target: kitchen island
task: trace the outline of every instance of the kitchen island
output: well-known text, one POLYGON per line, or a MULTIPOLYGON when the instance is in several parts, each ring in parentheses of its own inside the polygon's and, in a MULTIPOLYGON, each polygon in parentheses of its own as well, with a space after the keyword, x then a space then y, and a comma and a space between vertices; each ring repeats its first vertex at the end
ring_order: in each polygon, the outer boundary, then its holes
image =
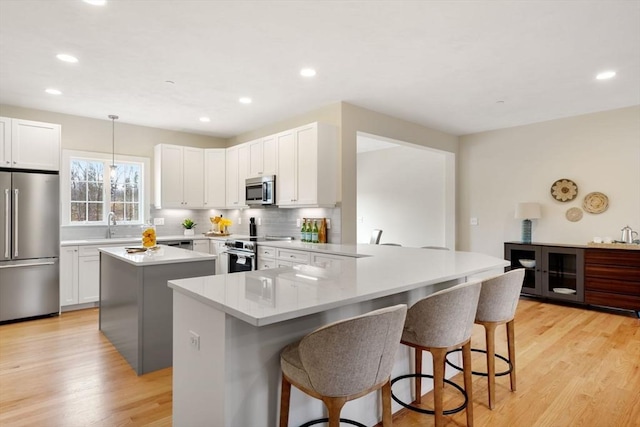
POLYGON ((216 256, 173 247, 159 245, 157 250, 147 253, 127 253, 125 247, 100 248, 100 299, 99 328, 135 371, 139 375, 172 365, 172 324, 173 320, 172 301, 172 292, 167 286, 167 281, 173 279, 193 277, 215 274, 215 262, 216 256))
MULTIPOLYGON (((373 245, 331 245, 326 248, 326 254, 352 255, 326 268, 307 265, 170 281, 169 285, 174 291, 174 316, 173 425, 206 425, 218 427, 254 426, 277 426, 280 380, 279 354, 283 347, 327 323, 399 303, 413 304, 422 297, 465 281, 472 275, 494 271, 499 274, 508 263, 502 259, 480 254, 373 245)), ((381 412, 378 394, 374 393, 345 405, 342 416, 370 425, 377 424, 381 412)), ((323 416, 324 410, 321 401, 310 398, 292 388, 290 421, 293 426, 323 416)), ((411 355, 408 348, 400 346, 393 372, 394 377, 411 371, 411 355)), ((407 401, 411 400, 410 381, 394 384, 394 394, 407 401)), ((311 249, 293 242, 289 247, 311 249)), ((277 242, 278 247, 288 248, 286 243, 277 242)), ((425 355, 425 367, 430 365, 430 359, 425 355)), ((315 245, 315 251, 322 251, 322 245, 315 245)), ((424 392, 430 384, 424 381, 424 392)), ((400 407, 394 403, 394 411, 400 407)))

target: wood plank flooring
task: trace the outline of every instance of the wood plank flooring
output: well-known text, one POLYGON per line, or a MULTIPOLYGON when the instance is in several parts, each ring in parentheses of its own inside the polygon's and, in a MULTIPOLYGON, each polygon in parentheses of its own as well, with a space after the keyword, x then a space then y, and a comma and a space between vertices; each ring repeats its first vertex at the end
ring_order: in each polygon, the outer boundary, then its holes
MULTIPOLYGON (((508 376, 497 378, 496 407, 492 412, 487 407, 486 378, 474 377, 474 404, 475 426, 540 426, 629 427, 640 426, 640 320, 631 316, 542 303, 524 298, 519 305, 516 320, 518 390, 514 394, 508 390, 508 376)), ((51 318, 0 326, 0 426, 171 426, 171 368, 138 377, 97 328, 98 309, 89 309, 51 318)), ((403 410, 394 415, 394 427, 433 426, 433 417, 403 410)), ((465 426, 465 413, 446 417, 447 426, 465 426)), ((483 328, 475 327, 472 341, 475 348, 484 344, 483 328)), ((497 350, 503 354, 506 350, 506 334, 501 330, 497 337, 497 350)), ((474 357, 474 369, 483 370, 482 356, 474 357)), ((452 392, 448 404, 453 405, 457 398, 452 392)), ((455 382, 462 383, 462 377, 458 375, 455 382)), ((430 393, 423 401, 430 402, 430 393)))

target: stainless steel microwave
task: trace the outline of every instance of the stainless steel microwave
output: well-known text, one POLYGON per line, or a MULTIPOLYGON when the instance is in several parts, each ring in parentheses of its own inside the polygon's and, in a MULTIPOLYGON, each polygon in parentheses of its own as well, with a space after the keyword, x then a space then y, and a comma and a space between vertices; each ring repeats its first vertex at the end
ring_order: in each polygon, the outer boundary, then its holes
POLYGON ((275 176, 273 175, 251 178, 246 178, 245 195, 246 204, 251 206, 264 205, 274 205, 276 200, 275 191, 275 176))

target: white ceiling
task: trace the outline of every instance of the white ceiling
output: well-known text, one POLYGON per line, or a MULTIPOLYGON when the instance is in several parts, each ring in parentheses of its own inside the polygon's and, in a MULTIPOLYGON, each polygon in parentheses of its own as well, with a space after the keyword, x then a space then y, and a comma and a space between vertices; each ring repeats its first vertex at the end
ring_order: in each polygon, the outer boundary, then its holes
POLYGON ((111 0, 105 7, 92 6, 79 0, 0 0, 0 103, 108 120, 107 115, 118 114, 121 122, 226 137, 233 136, 337 102, 343 101, 459 135, 640 104, 640 1, 303 1, 111 0), (596 72, 613 69, 619 74, 610 81, 595 81, 596 72), (78 64, 61 63, 54 57, 60 52, 78 56, 78 64), (318 69, 314 79, 301 78, 297 72, 306 65, 318 69), (56 97, 43 92, 48 86, 60 89, 64 94, 56 97), (253 97, 251 106, 237 103, 240 96, 253 97), (211 123, 200 123, 200 116, 210 116, 211 123))

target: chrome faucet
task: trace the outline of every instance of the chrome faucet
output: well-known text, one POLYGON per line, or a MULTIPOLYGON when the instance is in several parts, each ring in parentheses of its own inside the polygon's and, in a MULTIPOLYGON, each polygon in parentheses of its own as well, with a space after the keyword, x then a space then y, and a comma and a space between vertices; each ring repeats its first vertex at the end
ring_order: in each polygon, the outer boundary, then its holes
POLYGON ((112 232, 111 227, 112 225, 116 226, 117 224, 116 220, 116 216, 114 212, 110 212, 108 213, 107 222, 108 227, 107 234, 107 238, 112 238, 112 232))

